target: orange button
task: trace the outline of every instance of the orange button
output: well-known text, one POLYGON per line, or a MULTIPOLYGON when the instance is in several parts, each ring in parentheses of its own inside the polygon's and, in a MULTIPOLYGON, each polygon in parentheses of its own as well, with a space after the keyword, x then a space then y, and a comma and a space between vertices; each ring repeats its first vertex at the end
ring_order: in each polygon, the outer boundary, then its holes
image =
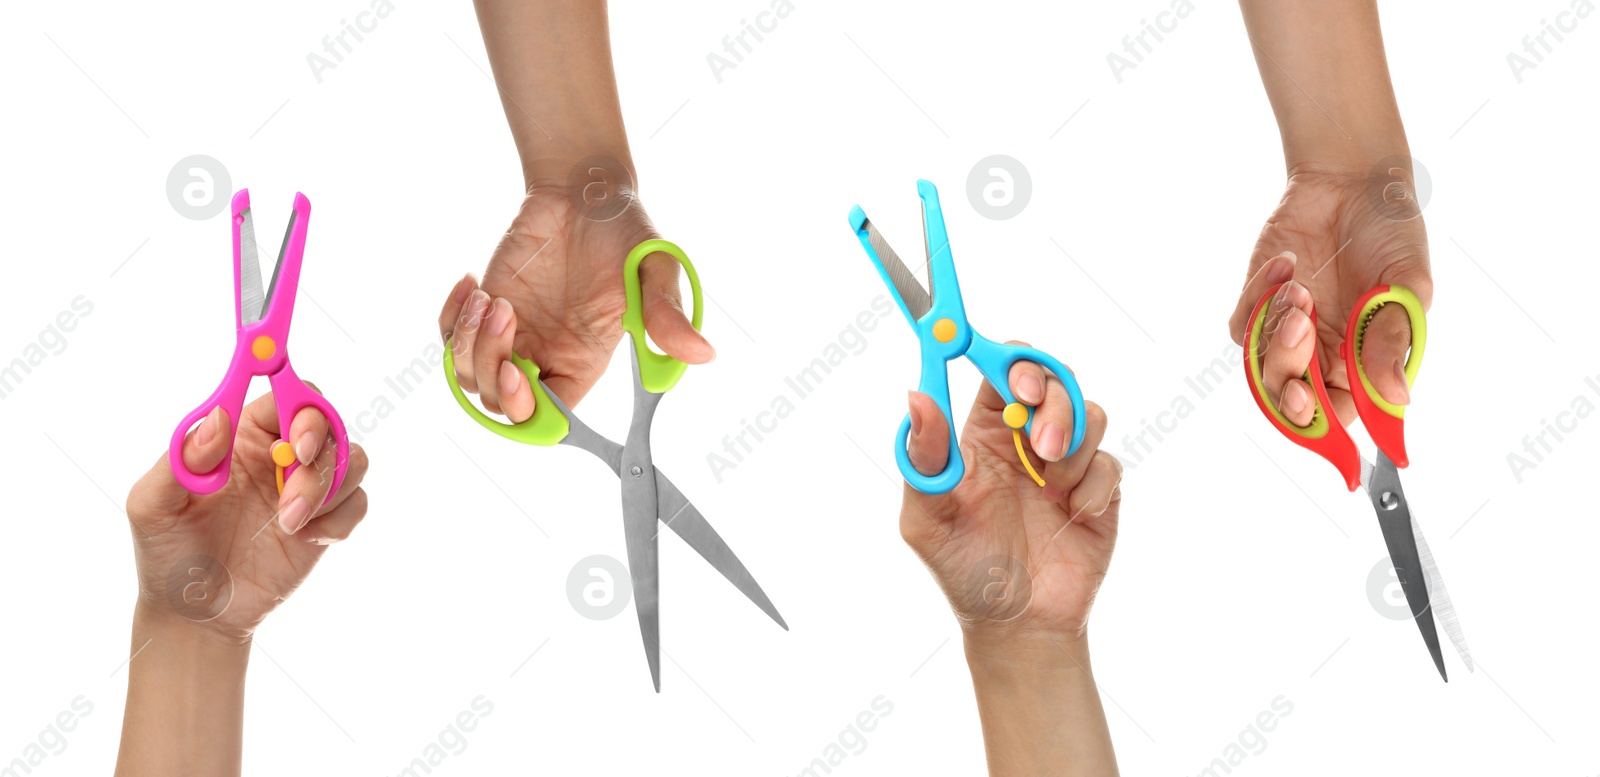
POLYGON ((276 351, 276 346, 275 342, 270 336, 259 336, 253 341, 252 348, 252 353, 259 360, 264 361, 273 357, 276 351))
POLYGON ((949 342, 955 338, 957 332, 957 328, 955 322, 948 318, 942 318, 935 323, 932 330, 935 338, 941 342, 949 342))
POLYGON ((1011 429, 1020 429, 1024 427, 1028 420, 1028 410, 1026 406, 1020 403, 1013 402, 1007 405, 1003 412, 1003 422, 1011 429))

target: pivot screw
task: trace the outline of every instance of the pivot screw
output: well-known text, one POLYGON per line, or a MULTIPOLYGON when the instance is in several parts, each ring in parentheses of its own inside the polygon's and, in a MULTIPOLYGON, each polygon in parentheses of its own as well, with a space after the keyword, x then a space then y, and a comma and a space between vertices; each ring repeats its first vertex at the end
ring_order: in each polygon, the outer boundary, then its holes
POLYGON ((637 466, 631 466, 630 472, 633 477, 637 478, 642 476, 642 471, 641 467, 637 466))
POLYGON ((1400 501, 1397 495, 1392 492, 1386 491, 1380 497, 1380 504, 1384 510, 1391 511, 1399 507, 1400 501))

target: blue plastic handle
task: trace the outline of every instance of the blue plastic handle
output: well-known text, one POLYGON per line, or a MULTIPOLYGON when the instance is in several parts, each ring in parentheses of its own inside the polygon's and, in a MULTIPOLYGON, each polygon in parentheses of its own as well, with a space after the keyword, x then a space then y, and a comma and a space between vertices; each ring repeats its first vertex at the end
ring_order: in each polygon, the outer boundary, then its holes
MULTIPOLYGON (((1017 401, 1009 387, 1009 372, 1017 361, 1032 361, 1050 371, 1066 388, 1073 410, 1072 436, 1064 455, 1071 456, 1080 448, 1085 432, 1085 408, 1081 392, 1073 373, 1054 357, 1034 348, 998 343, 971 331, 969 327, 962 323, 957 326, 966 336, 957 338, 953 342, 971 338, 963 352, 1008 405, 1017 401)), ((950 401, 947 372, 948 357, 942 355, 943 348, 929 348, 927 344, 942 345, 929 336, 923 338, 923 376, 918 390, 933 398, 943 413, 951 431, 950 452, 944 471, 932 476, 922 475, 911 463, 907 449, 910 427, 909 414, 904 418, 897 434, 896 449, 897 464, 905 480, 920 492, 935 495, 947 493, 958 485, 964 476, 964 462, 961 457, 950 401)), ((1028 420, 1023 430, 1031 435, 1035 407, 1028 406, 1028 420)))

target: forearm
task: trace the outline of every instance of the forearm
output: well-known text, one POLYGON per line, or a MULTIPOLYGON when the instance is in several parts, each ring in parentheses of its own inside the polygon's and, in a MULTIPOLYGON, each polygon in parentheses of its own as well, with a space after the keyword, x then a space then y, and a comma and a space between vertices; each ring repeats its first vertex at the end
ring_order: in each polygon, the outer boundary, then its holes
POLYGON ((1075 641, 1042 639, 1035 644, 1017 640, 991 645, 968 635, 966 652, 978 703, 990 777, 1030 777, 1047 774, 1057 777, 1106 777, 1118 774, 1112 743, 1092 671, 1086 637, 1075 641))
POLYGON ((116 772, 119 777, 194 775, 237 775, 241 771, 244 685, 250 645, 230 645, 203 631, 195 624, 171 614, 156 614, 141 606, 136 607, 130 652, 128 694, 116 772))
POLYGON ((1322 0, 1318 2, 1284 2, 1280 0, 1239 0, 1264 86, 1278 121, 1288 170, 1323 168, 1364 171, 1374 161, 1394 155, 1410 154, 1390 79, 1375 0, 1322 0))
POLYGON ((553 175, 565 176, 567 165, 590 155, 607 155, 632 168, 611 57, 606 4, 597 0, 475 0, 477 13, 493 73, 528 182, 553 175))

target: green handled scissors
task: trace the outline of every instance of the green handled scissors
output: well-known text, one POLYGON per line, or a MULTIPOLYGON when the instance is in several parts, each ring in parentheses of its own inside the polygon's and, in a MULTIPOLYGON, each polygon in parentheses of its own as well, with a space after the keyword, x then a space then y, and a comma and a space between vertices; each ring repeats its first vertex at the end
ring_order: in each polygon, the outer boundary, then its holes
POLYGON ((620 479, 629 572, 646 655, 655 691, 660 692, 658 521, 674 531, 742 593, 787 631, 787 624, 745 566, 688 498, 653 464, 649 435, 655 410, 663 394, 675 386, 688 364, 651 350, 645 338, 638 265, 646 256, 659 251, 673 256, 686 270, 693 296, 692 324, 698 331, 702 320, 702 294, 697 273, 683 250, 666 240, 648 240, 635 247, 627 257, 623 268, 626 304, 622 325, 633 345, 634 409, 626 444, 619 444, 591 430, 539 379, 540 369, 532 361, 513 355, 512 360, 527 376, 537 404, 531 418, 519 424, 506 424, 488 417, 468 399, 455 377, 452 347, 445 347, 444 372, 453 395, 466 413, 484 427, 513 441, 536 446, 569 445, 585 450, 605 462, 620 479))

